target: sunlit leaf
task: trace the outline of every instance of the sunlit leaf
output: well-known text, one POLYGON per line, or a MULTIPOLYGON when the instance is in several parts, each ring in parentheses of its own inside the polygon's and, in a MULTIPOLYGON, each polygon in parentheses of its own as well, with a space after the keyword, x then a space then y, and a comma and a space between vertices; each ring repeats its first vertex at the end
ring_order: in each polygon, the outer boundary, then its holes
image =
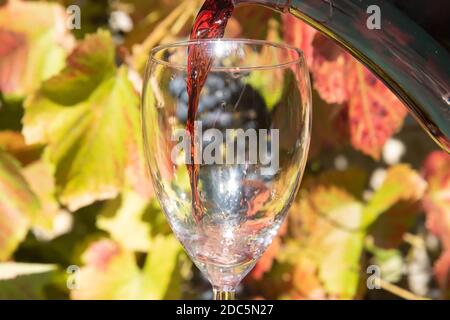
POLYGON ((134 254, 130 251, 126 251, 113 241, 105 239, 94 243, 83 253, 82 260, 85 265, 80 271, 77 284, 79 288, 70 292, 73 299, 136 299, 145 297, 139 297, 141 284, 141 275, 135 260, 134 254))
POLYGON ((349 96, 349 93, 347 89, 347 57, 343 50, 322 34, 316 33, 313 41, 314 51, 313 57, 311 57, 311 69, 314 79, 313 85, 320 95, 323 100, 330 104, 341 104, 347 101, 349 96))
POLYGON ((6 96, 20 97, 31 92, 39 87, 41 81, 47 79, 59 71, 64 65, 64 60, 67 53, 73 46, 73 38, 66 27, 66 14, 64 9, 61 5, 54 3, 36 2, 9 0, 6 5, 0 7, 0 41, 2 45, 0 51, 0 89, 6 96))
POLYGON ((8 259, 20 243, 25 237, 32 222, 39 213, 40 205, 38 200, 20 171, 19 164, 10 156, 0 149, 0 261, 8 259))
MULTIPOLYGON (((371 198, 364 210, 365 222, 367 226, 374 222, 381 214, 400 202, 414 203, 420 200, 424 194, 426 187, 426 183, 417 172, 412 169, 407 165, 397 165, 388 169, 384 182, 371 198)), ((408 211, 404 212, 397 207, 397 210, 393 210, 390 214, 390 218, 395 220, 399 218, 407 220, 410 215, 414 215, 417 210, 408 211), (396 218, 395 215, 402 215, 396 218)), ((401 234, 401 230, 397 231, 401 234)))
POLYGON ((7 152, 15 157, 22 165, 26 165, 30 163, 39 159, 41 148, 40 146, 32 145, 27 145, 23 136, 20 132, 11 130, 2 130, 0 133, 0 147, 7 152))
POLYGON ((423 174, 429 185, 425 196, 423 200, 424 207, 427 214, 427 226, 429 230, 438 236, 442 242, 445 248, 450 249, 450 155, 442 151, 437 151, 430 154, 425 161, 423 168, 423 174))
POLYGON ((146 251, 151 248, 153 235, 168 230, 162 212, 158 206, 151 202, 143 198, 138 194, 132 191, 126 191, 118 198, 110 201, 104 208, 97 219, 97 225, 99 228, 109 232, 112 238, 119 243, 126 249, 134 251, 146 251))
POLYGON ((143 271, 143 290, 150 299, 161 299, 168 295, 172 297, 178 297, 177 293, 171 293, 167 292, 171 285, 173 279, 179 280, 180 269, 178 267, 179 257, 182 251, 182 248, 177 239, 173 235, 167 236, 158 235, 154 240, 147 257, 143 271))
POLYGON ((106 239, 100 240, 92 244, 83 254, 84 265, 81 269, 79 276, 79 288, 71 292, 72 299, 161 299, 165 296, 170 285, 170 281, 173 273, 178 272, 177 267, 178 257, 181 251, 181 247, 173 237, 157 236, 149 252, 145 265, 142 271, 137 265, 134 253, 123 248, 113 241, 106 239))
MULTIPOLYGON (((260 93, 264 100, 268 109, 272 110, 279 101, 283 93, 283 85, 272 85, 275 83, 283 84, 283 70, 274 70, 257 72, 253 72, 244 80, 260 93)), ((275 54, 276 52, 269 47, 263 47, 261 51, 254 54, 253 60, 254 59, 253 65, 275 65, 279 64, 282 57, 275 54)), ((277 42, 280 40, 279 31, 279 24, 275 19, 271 19, 268 23, 269 27, 267 36, 267 40, 277 42)))
MULTIPOLYGON (((361 230, 363 205, 348 193, 334 186, 324 187, 319 185, 309 190, 301 199, 296 210, 303 220, 302 234, 296 238, 304 245, 303 254, 308 256, 314 262, 319 281, 323 284, 323 288, 328 297, 336 297, 347 299, 354 297, 358 288, 360 268, 359 261, 363 246, 364 234, 361 230)), ((309 262, 308 268, 314 268, 309 262)), ((302 273, 301 269, 296 271, 302 273)))
POLYGON ((434 266, 434 272, 437 280, 442 291, 442 297, 446 299, 450 299, 450 250, 447 250, 441 255, 437 261, 434 266))
POLYGON ((401 278, 403 274, 404 263, 402 255, 400 251, 396 249, 384 249, 376 246, 371 241, 366 245, 366 249, 373 255, 373 259, 372 264, 380 267, 381 275, 382 279, 389 282, 398 282, 401 278))
POLYGON ((33 227, 39 227, 49 231, 53 229, 55 216, 61 211, 60 206, 55 197, 55 182, 48 165, 41 161, 37 161, 23 168, 22 172, 30 187, 39 200, 41 207, 39 214, 35 218, 33 222, 33 227))
POLYGON ((44 293, 45 286, 51 283, 54 277, 54 272, 56 269, 56 265, 44 264, 21 263, 11 262, 0 263, 0 299, 41 299, 45 298, 44 293))
POLYGON ((124 185, 126 167, 129 160, 127 152, 127 144, 134 143, 139 135, 138 97, 127 77, 127 71, 125 67, 116 70, 114 63, 114 52, 112 38, 107 32, 101 31, 96 34, 88 36, 81 42, 68 59, 68 67, 58 75, 48 80, 37 94, 27 100, 23 132, 27 143, 46 143, 45 157, 54 167, 58 198, 73 211, 97 200, 114 198, 124 185))
POLYGON ((366 68, 348 53, 321 34, 305 31, 309 28, 304 23, 295 18, 285 18, 284 23, 286 31, 285 38, 288 42, 301 48, 305 53, 313 75, 315 88, 327 103, 345 104, 348 109, 348 125, 352 144, 355 149, 359 150, 377 160, 380 158, 381 149, 387 140, 401 128, 407 112, 401 101, 379 80, 366 68))
POLYGON ((346 79, 348 95, 348 109, 350 128, 351 141, 354 148, 373 158, 379 160, 382 148, 387 140, 400 129, 407 114, 407 111, 402 102, 379 80, 367 69, 358 62, 349 56, 349 60, 347 67, 349 70, 346 79))
POLYGON ((143 136, 141 132, 141 126, 137 122, 133 122, 133 128, 134 134, 130 137, 130 141, 126 144, 127 149, 128 159, 126 167, 126 177, 128 182, 133 189, 136 192, 143 197, 149 199, 154 195, 153 185, 151 181, 145 158, 144 151, 143 136))
MULTIPOLYGON (((286 253, 292 255, 291 260, 295 260, 292 276, 293 287, 295 291, 292 296, 293 299, 325 299, 330 296, 327 293, 319 276, 319 267, 313 256, 305 254, 299 247, 302 248, 297 243, 297 252, 293 251, 286 253)), ((295 245, 291 240, 290 246, 295 245)))
POLYGON ((426 212, 427 218, 426 224, 427 228, 439 238, 443 246, 443 252, 434 267, 435 276, 443 292, 443 296, 449 298, 450 296, 450 155, 442 151, 437 151, 430 154, 425 160, 422 171, 423 175, 427 181, 429 186, 423 201, 424 208, 426 212))
POLYGON ((289 44, 295 47, 300 49, 304 54, 306 61, 311 68, 313 62, 314 50, 313 42, 317 31, 299 19, 289 14, 287 14, 282 16, 283 28, 284 40, 289 44))

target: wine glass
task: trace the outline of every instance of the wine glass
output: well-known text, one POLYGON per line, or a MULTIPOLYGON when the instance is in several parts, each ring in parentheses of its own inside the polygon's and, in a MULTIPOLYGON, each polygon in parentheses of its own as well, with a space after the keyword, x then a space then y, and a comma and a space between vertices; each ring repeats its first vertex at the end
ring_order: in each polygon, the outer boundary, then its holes
POLYGON ((311 90, 308 70, 302 52, 287 45, 264 41, 237 39, 188 41, 160 46, 151 51, 146 68, 142 100, 142 119, 145 153, 156 195, 173 231, 194 263, 208 279, 213 287, 214 299, 233 299, 236 287, 271 243, 284 219, 300 185, 306 162, 311 132, 311 90), (195 131, 187 131, 188 111, 187 68, 188 52, 197 46, 209 54, 211 65, 205 84, 200 94, 195 121, 195 131), (199 172, 195 179, 189 170, 195 165, 199 172), (190 162, 190 150, 195 152, 195 163, 190 162), (190 137, 195 141, 195 148, 191 150, 190 137))

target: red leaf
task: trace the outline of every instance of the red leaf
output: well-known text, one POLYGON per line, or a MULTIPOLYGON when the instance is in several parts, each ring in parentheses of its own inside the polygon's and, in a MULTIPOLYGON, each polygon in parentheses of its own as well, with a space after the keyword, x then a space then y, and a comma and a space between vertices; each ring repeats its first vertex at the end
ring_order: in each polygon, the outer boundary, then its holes
POLYGON ((347 80, 348 103, 351 139, 352 145, 357 149, 368 155, 378 160, 380 156, 382 147, 389 138, 399 130, 407 113, 407 111, 400 100, 380 81, 367 69, 347 54, 348 67, 349 69, 347 80))
POLYGON ((313 41, 314 51, 313 61, 311 65, 311 70, 314 75, 314 87, 319 93, 322 99, 330 104, 336 103, 341 104, 348 100, 348 93, 346 85, 346 66, 347 60, 344 51, 323 35, 321 34, 316 34, 313 41))
POLYGON ((402 103, 392 92, 365 67, 348 54, 337 48, 342 53, 325 56, 315 53, 312 71, 315 79, 314 86, 324 100, 329 103, 345 103, 348 109, 349 125, 351 141, 354 148, 378 160, 383 146, 388 139, 399 130, 406 116, 407 112, 402 103))
POLYGON ((450 298, 450 251, 445 251, 441 256, 436 263, 434 267, 434 271, 435 275, 440 287, 441 287, 444 292, 443 293, 443 297, 447 299, 450 298))
POLYGON ((103 239, 99 241, 92 244, 87 250, 84 257, 86 264, 90 265, 100 270, 105 271, 109 264, 112 259, 120 254, 121 249, 116 243, 111 240, 107 239, 103 239))
POLYGON ((248 279, 253 280, 261 280, 264 274, 272 269, 273 262, 279 250, 281 243, 280 237, 276 237, 268 248, 258 261, 254 268, 249 275, 248 279))
POLYGON ((440 238, 446 250, 450 250, 450 155, 442 151, 437 151, 430 154, 425 161, 422 171, 429 185, 428 190, 423 200, 423 204, 427 215, 427 228, 433 233, 440 238))
POLYGON ((423 204, 427 217, 426 225, 428 229, 438 237, 442 243, 444 251, 434 267, 435 276, 443 292, 443 297, 450 297, 450 155, 442 151, 435 151, 429 155, 425 161, 422 169, 422 173, 428 182, 429 187, 423 200, 423 204))
POLYGON ((253 280, 261 280, 265 273, 271 270, 274 260, 278 253, 281 246, 281 238, 287 233, 287 228, 288 220, 286 219, 283 223, 280 228, 277 236, 273 240, 273 241, 258 261, 254 268, 249 275, 248 279, 253 280))
POLYGON ((26 65, 27 51, 27 45, 25 35, 20 33, 17 33, 6 30, 0 28, 0 42, 2 45, 0 48, 0 91, 7 93, 12 93, 22 80, 26 65))
POLYGON ((450 156, 444 152, 440 151, 435 151, 431 153, 430 153, 426 159, 423 165, 422 169, 422 173, 425 179, 432 179, 434 175, 439 175, 439 172, 443 170, 447 170, 445 168, 449 166, 450 156))
POLYGON ((14 1, 10 0, 0 8, 0 89, 6 96, 21 97, 36 90, 42 81, 47 79, 58 72, 64 64, 64 56, 73 47, 74 39, 65 25, 67 15, 63 6, 55 3, 28 1, 14 1))
POLYGON ((283 32, 285 41, 289 44, 298 48, 302 50, 304 54, 309 67, 311 67, 313 62, 314 56, 314 51, 313 42, 317 31, 300 20, 292 15, 283 15, 283 32))
POLYGON ((319 93, 322 99, 328 103, 333 104, 335 103, 340 104, 344 103, 347 99, 346 76, 345 70, 346 66, 346 62, 345 55, 339 55, 336 59, 331 61, 319 56, 314 61, 311 70, 314 75, 314 87, 319 93))
POLYGON ((328 104, 336 103, 341 104, 347 102, 351 140, 353 147, 374 158, 379 159, 382 147, 387 140, 400 129, 407 112, 401 101, 379 80, 367 69, 342 49, 324 36, 318 33, 295 17, 288 15, 283 18, 285 39, 289 43, 303 50, 314 77, 314 87, 328 104))

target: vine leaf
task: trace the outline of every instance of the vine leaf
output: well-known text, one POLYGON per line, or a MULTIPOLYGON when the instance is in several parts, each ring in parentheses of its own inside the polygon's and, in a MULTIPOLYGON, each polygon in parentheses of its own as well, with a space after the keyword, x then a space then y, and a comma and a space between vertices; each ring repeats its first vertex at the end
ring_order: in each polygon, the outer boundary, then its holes
POLYGON ((63 212, 55 196, 55 182, 48 164, 40 160, 38 160, 28 165, 21 170, 30 187, 38 199, 41 206, 41 210, 34 220, 33 223, 33 227, 42 229, 43 232, 52 232, 55 226, 55 218, 59 213, 63 212))
POLYGON ((296 47, 300 49, 304 54, 309 67, 311 67, 313 63, 314 55, 314 49, 313 42, 317 31, 300 20, 292 15, 287 14, 282 17, 284 39, 287 43, 296 47))
POLYGON ((0 51, 0 89, 6 96, 21 97, 32 92, 39 87, 40 83, 60 71, 64 64, 64 59, 73 46, 75 40, 66 27, 66 14, 64 8, 59 4, 53 3, 33 2, 14 0, 8 0, 5 6, 0 7, 0 41, 2 45, 0 51))
MULTIPOLYGON (((380 188, 374 193, 364 210, 365 224, 368 226, 381 217, 382 221, 380 227, 387 228, 380 232, 386 232, 386 237, 391 231, 399 234, 391 236, 395 237, 402 236, 402 232, 406 232, 409 218, 415 216, 419 209, 417 205, 424 195, 427 185, 424 179, 414 170, 408 165, 401 164, 392 167, 388 170, 385 178, 380 188), (390 227, 397 230, 389 230, 390 227), (405 225, 401 226, 402 220, 405 225)), ((389 240, 384 237, 385 242, 389 240)))
POLYGON ((157 236, 149 253, 144 267, 142 271, 137 265, 134 254, 110 239, 99 240, 91 244, 82 256, 84 266, 80 269, 78 289, 71 292, 71 298, 76 299, 162 299, 167 294, 172 274, 177 271, 178 257, 182 248, 172 236, 157 236))
POLYGON ((351 142, 354 148, 377 160, 380 158, 382 148, 387 140, 400 129, 406 116, 407 111, 400 100, 379 80, 366 68, 350 55, 323 35, 311 30, 309 26, 294 17, 283 18, 285 33, 285 41, 303 50, 314 79, 314 87, 328 104, 344 104, 347 109, 348 119, 347 124, 349 128, 351 142))
POLYGON ((25 166, 39 159, 41 150, 41 147, 37 145, 27 145, 23 136, 20 132, 12 130, 0 130, 0 148, 1 148, 8 153, 18 160, 21 164, 25 166))
POLYGON ((161 233, 170 233, 169 228, 166 223, 164 215, 154 199, 150 202, 137 193, 131 190, 126 190, 118 198, 109 201, 101 211, 97 219, 97 227, 103 230, 108 231, 112 238, 128 250, 143 252, 147 251, 151 248, 154 235, 161 233))
POLYGON ((450 250, 446 250, 439 258, 436 262, 434 266, 434 273, 438 282, 438 283, 441 288, 442 292, 442 297, 446 299, 450 299, 450 250))
POLYGON ((450 298, 450 155, 442 151, 436 151, 429 154, 423 165, 422 172, 425 179, 427 180, 429 187, 423 200, 423 204, 427 217, 426 225, 428 229, 438 237, 442 243, 443 248, 443 252, 434 267, 435 275, 440 286, 443 291, 443 297, 450 298))
POLYGON ((7 260, 25 237, 33 220, 40 214, 40 204, 36 196, 31 189, 21 172, 21 169, 17 161, 0 149, 0 261, 7 260))
POLYGON ((73 211, 99 200, 115 198, 125 184, 126 170, 130 160, 127 152, 130 144, 136 143, 140 138, 139 127, 138 96, 128 78, 125 66, 117 69, 114 63, 114 46, 110 34, 104 31, 100 31, 95 34, 87 36, 77 47, 69 57, 67 67, 59 74, 45 82, 40 90, 26 101, 23 133, 28 144, 38 143, 47 144, 43 156, 53 167, 56 185, 56 191, 60 201, 73 211))
MULTIPOLYGON (((283 93, 283 85, 272 86, 271 84, 275 82, 281 84, 285 82, 283 78, 286 77, 282 71, 283 70, 275 70, 271 72, 253 72, 246 78, 246 82, 261 94, 269 110, 273 110, 275 106, 279 101, 283 93)), ((254 54, 254 65, 277 65, 280 61, 281 57, 268 47, 263 47, 260 53, 254 54)), ((274 19, 270 19, 266 24, 268 25, 267 36, 266 40, 276 42, 280 40, 279 33, 279 23, 274 19)))
POLYGON ((429 186, 423 200, 423 204, 427 215, 427 228, 432 232, 439 237, 446 249, 450 250, 450 155, 449 155, 442 151, 434 151, 425 160, 422 171, 424 177, 427 181, 429 186))
POLYGON ((400 129, 407 114, 407 111, 402 102, 379 80, 366 68, 347 54, 347 59, 352 59, 348 63, 347 67, 349 70, 346 79, 348 98, 347 102, 349 118, 351 142, 354 148, 377 160, 380 158, 382 148, 387 140, 400 129))
POLYGON ((296 270, 298 280, 301 274, 315 274, 318 280, 313 283, 321 283, 322 290, 329 297, 346 299, 353 298, 356 294, 359 281, 359 262, 363 247, 364 233, 360 231, 363 221, 362 216, 363 204, 343 189, 333 186, 323 186, 319 185, 308 189, 295 208, 296 212, 300 212, 303 225, 302 229, 297 236, 298 241, 304 245, 302 252, 308 259, 304 260, 305 265, 297 265, 298 268, 304 266, 308 270, 296 270))
POLYGON ((45 297, 44 290, 45 286, 53 282, 56 275, 56 265, 46 264, 41 264, 10 262, 0 263, 0 299, 4 300, 13 299, 44 299, 45 297))
POLYGON ((314 76, 314 87, 318 92, 323 100, 329 104, 342 104, 348 100, 348 93, 346 80, 347 55, 340 48, 322 34, 316 33, 313 42, 314 48, 311 66, 311 70, 314 76))

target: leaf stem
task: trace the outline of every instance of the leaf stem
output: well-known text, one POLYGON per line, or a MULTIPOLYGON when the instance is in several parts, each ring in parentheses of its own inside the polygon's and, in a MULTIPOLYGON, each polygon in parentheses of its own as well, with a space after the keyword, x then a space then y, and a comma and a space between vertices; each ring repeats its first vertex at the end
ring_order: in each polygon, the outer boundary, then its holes
POLYGON ((388 282, 382 279, 379 279, 379 281, 381 288, 393 294, 406 300, 432 300, 429 298, 420 296, 413 293, 407 290, 388 282))
POLYGON ((136 45, 133 49, 131 60, 130 60, 133 67, 137 70, 142 70, 147 60, 148 52, 163 39, 168 36, 177 34, 193 14, 195 14, 195 9, 198 1, 184 0, 165 18, 161 21, 153 31, 144 41, 141 45, 136 45))

